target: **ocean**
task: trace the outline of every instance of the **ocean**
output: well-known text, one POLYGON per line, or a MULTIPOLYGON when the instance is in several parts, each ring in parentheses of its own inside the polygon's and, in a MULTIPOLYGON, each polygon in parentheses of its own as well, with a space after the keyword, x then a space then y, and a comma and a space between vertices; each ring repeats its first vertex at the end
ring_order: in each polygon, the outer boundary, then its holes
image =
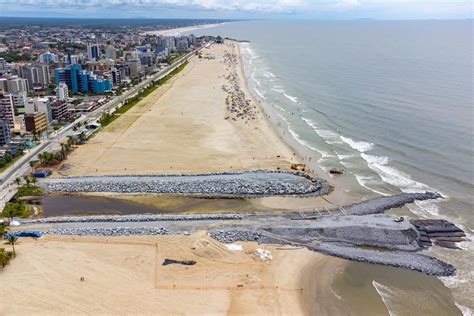
MULTIPOLYGON (((360 199, 380 195, 433 190, 441 193, 445 199, 433 202, 420 202, 394 212, 412 217, 435 218, 446 218, 461 226, 471 237, 474 229, 474 175, 473 128, 474 124, 473 89, 473 35, 472 20, 444 21, 252 21, 227 23, 216 27, 188 32, 197 35, 217 35, 248 41, 241 44, 245 72, 252 90, 274 117, 279 130, 304 149, 327 177, 329 168, 338 167, 347 170, 343 180, 333 179, 337 185, 343 185, 348 195, 360 199)), ((355 263, 348 269, 361 275, 356 282, 346 275, 341 275, 340 292, 354 293, 363 292, 383 304, 390 315, 420 312, 433 312, 437 314, 459 314, 460 309, 467 316, 474 308, 472 295, 474 251, 471 241, 460 245, 464 250, 451 250, 434 248, 427 252, 451 263, 458 269, 457 276, 440 280, 429 277, 416 277, 420 282, 413 286, 413 272, 393 268, 379 267, 375 268, 355 263), (422 299, 432 308, 421 309, 419 303, 422 299), (397 275, 396 280, 388 275, 397 275), (451 291, 444 291, 445 285, 451 291)))

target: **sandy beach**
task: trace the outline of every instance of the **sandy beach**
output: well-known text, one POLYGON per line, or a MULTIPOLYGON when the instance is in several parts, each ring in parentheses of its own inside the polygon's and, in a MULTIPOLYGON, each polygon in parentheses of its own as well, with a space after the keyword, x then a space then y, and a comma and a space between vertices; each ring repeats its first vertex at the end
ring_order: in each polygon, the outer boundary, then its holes
POLYGON ((250 100, 250 94, 246 89, 238 56, 238 45, 233 42, 228 42, 224 45, 216 45, 204 50, 203 58, 193 58, 183 71, 169 82, 155 91, 113 123, 91 139, 86 145, 81 146, 70 155, 66 162, 72 166, 67 175, 99 174, 200 172, 230 170, 240 170, 264 168, 289 168, 292 162, 297 162, 291 149, 283 143, 257 107, 254 120, 243 116, 234 120, 230 117, 225 105, 227 93, 221 87, 229 84, 227 77, 232 72, 236 73, 242 90, 250 100), (224 56, 230 53, 235 54, 236 58, 233 63, 225 63, 224 56))
MULTIPOLYGON (((103 237, 44 237, 36 241, 23 238, 17 248, 19 255, 0 275, 0 283, 12 285, 0 288, 4 297, 9 296, 9 304, 0 306, 0 314, 38 313, 47 310, 49 314, 128 314, 189 314, 198 315, 221 314, 258 315, 347 314, 349 310, 330 287, 335 276, 348 262, 303 249, 243 243, 244 251, 231 251, 223 244, 209 238, 204 231, 190 236, 126 237, 109 238, 103 237), (161 265, 165 258, 197 261, 195 266, 161 265), (257 247, 268 250, 273 258, 265 262, 256 252, 257 247), (26 296, 24 289, 35 289, 30 291, 26 296)), ((228 41, 222 45, 215 45, 203 51, 202 58, 194 57, 183 71, 151 94, 71 154, 66 161, 71 167, 60 175, 190 173, 254 169, 289 169, 291 164, 300 162, 291 148, 283 142, 249 92, 245 83, 238 43, 228 41), (238 97, 243 91, 245 98, 238 97)), ((326 202, 320 198, 307 199, 275 197, 214 205, 216 211, 239 210, 255 206, 264 210, 277 209, 308 208, 326 202)), ((120 198, 138 201, 151 205, 173 204, 173 197, 120 194, 120 198)), ((187 202, 193 208, 196 202, 187 198, 180 200, 179 208, 185 209, 187 202)))
POLYGON ((344 261, 301 249, 262 245, 254 243, 237 243, 243 246, 243 251, 233 251, 206 236, 205 231, 188 236, 130 237, 105 238, 85 237, 44 237, 38 240, 22 239, 17 246, 18 256, 0 275, 1 284, 9 285, 0 287, 0 295, 5 298, 0 305, 0 315, 41 313, 54 314, 148 314, 237 315, 257 315, 346 314, 347 309, 330 290, 333 276, 343 265, 344 261), (180 260, 196 260, 196 264, 192 266, 176 265, 162 265, 165 258, 180 260), (258 248, 268 252, 273 259, 263 260, 257 252, 258 248))
POLYGON ((143 33, 143 35, 147 35, 168 36, 178 36, 185 32, 204 29, 218 26, 225 23, 211 23, 209 24, 197 25, 185 27, 168 29, 153 31, 151 31, 143 33))

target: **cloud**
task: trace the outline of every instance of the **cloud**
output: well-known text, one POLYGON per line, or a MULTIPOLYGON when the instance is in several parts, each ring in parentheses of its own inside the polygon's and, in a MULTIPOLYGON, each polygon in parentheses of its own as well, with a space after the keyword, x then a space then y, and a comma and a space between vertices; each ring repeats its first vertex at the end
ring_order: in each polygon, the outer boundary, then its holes
POLYGON ((359 0, 342 0, 342 1, 335 4, 334 7, 337 8, 342 9, 346 9, 361 6, 361 4, 359 0))
POLYGON ((114 8, 118 7, 143 8, 157 8, 164 7, 168 8, 172 7, 179 8, 194 8, 208 10, 237 11, 270 12, 276 13, 279 12, 289 12, 300 9, 306 5, 309 0, 0 0, 0 4, 12 5, 17 6, 25 5, 33 7, 55 7, 70 6, 78 8, 89 8, 93 7, 100 8, 114 8))
POLYGON ((379 19, 395 19, 472 18, 472 0, 0 0, 0 16, 12 16, 73 17, 80 18, 103 17, 111 18, 130 17, 165 18, 309 18, 332 19, 374 18, 379 19))

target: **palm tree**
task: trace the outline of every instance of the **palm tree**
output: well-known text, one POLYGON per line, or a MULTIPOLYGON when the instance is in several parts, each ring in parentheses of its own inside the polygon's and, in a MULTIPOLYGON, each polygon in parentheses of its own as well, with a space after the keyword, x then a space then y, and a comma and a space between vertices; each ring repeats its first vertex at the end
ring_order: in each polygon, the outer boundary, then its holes
POLYGON ((86 140, 86 136, 84 132, 81 132, 78 136, 80 141, 83 142, 86 140))
POLYGON ((68 150, 67 145, 66 143, 61 143, 61 154, 64 160, 65 158, 66 160, 68 150))
POLYGON ((31 181, 33 184, 34 186, 37 182, 37 178, 33 176, 31 179, 31 181))
POLYGON ((18 177, 15 178, 15 184, 16 182, 17 186, 19 186, 21 182, 21 179, 18 177))
POLYGON ((3 269, 5 266, 11 258, 12 257, 12 253, 4 250, 4 248, 0 248, 0 263, 3 269))
POLYGON ((0 237, 2 240, 5 232, 5 226, 6 224, 2 222, 1 224, 0 222, 0 237))
POLYGON ((18 239, 18 237, 13 234, 10 234, 7 239, 7 242, 12 246, 13 254, 14 258, 16 255, 15 248, 15 244, 18 239))
POLYGON ((25 180, 27 186, 29 186, 31 182, 30 177, 26 176, 24 176, 24 180, 25 180))

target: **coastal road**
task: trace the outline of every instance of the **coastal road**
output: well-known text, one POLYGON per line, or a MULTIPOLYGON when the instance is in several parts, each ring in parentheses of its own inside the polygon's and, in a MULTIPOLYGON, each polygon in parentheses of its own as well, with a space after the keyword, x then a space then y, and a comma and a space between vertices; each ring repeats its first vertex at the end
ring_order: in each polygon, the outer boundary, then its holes
POLYGON ((113 109, 120 106, 123 102, 139 93, 141 90, 154 81, 163 78, 182 64, 196 55, 196 53, 203 48, 199 48, 191 52, 180 58, 169 66, 146 79, 135 86, 128 90, 122 95, 114 97, 108 102, 91 112, 83 115, 73 122, 52 134, 49 138, 33 148, 12 165, 0 174, 0 209, 2 209, 8 200, 13 196, 16 191, 16 187, 11 183, 18 177, 20 177, 31 170, 29 162, 36 159, 39 154, 59 144, 70 135, 76 132, 72 129, 77 123, 81 123, 85 121, 95 121, 99 119, 102 113, 109 112, 113 109))

